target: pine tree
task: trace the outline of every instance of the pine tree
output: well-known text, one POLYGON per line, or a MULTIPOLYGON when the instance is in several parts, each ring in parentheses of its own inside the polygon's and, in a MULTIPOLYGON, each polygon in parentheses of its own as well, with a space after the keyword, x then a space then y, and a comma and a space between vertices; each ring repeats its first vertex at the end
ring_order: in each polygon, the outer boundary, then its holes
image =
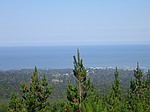
POLYGON ((117 67, 116 68, 116 69, 114 73, 114 75, 115 79, 113 84, 112 85, 112 94, 114 94, 114 98, 115 97, 119 98, 121 95, 121 91, 119 86, 120 84, 119 79, 118 75, 119 77, 119 73, 117 67))
POLYGON ((145 80, 145 87, 146 85, 145 90, 145 94, 144 92, 145 100, 145 105, 144 105, 146 109, 148 109, 150 112, 150 70, 148 70, 146 82, 145 80))
POLYGON ((70 106, 72 107, 69 107, 65 110, 72 111, 70 110, 74 111, 79 110, 79 96, 78 92, 79 94, 78 90, 79 92, 77 85, 74 84, 74 85, 69 82, 68 81, 67 90, 67 98, 70 102, 70 106))
POLYGON ((38 76, 38 72, 36 66, 32 76, 31 77, 31 81, 29 86, 27 86, 23 81, 21 84, 21 92, 23 93, 22 97, 24 102, 25 102, 26 107, 28 111, 29 112, 39 111, 43 110, 42 111, 46 109, 47 103, 47 101, 46 101, 49 96, 51 93, 52 88, 51 85, 49 85, 45 76, 41 79, 43 80, 39 80, 38 76))
POLYGON ((79 92, 79 101, 81 104, 82 99, 85 94, 82 87, 83 82, 85 82, 86 78, 86 70, 84 66, 83 67, 82 59, 80 59, 80 54, 78 49, 77 52, 77 60, 75 56, 73 56, 74 60, 74 70, 73 71, 74 75, 76 78, 78 82, 79 92))
POLYGON ((149 86, 150 88, 150 70, 148 70, 146 82, 147 86, 149 86))
MULTIPOLYGON (((31 77, 31 81, 30 81, 29 85, 25 84, 24 80, 23 82, 22 80, 21 87, 22 96, 21 98, 21 102, 17 100, 15 100, 17 96, 15 95, 13 95, 10 103, 10 109, 19 108, 18 105, 21 106, 19 105, 23 106, 25 111, 30 112, 46 112, 47 110, 47 108, 48 104, 47 99, 51 93, 52 89, 52 86, 48 84, 47 80, 45 76, 43 76, 41 80, 38 77, 38 72, 36 66, 34 70, 34 71, 31 77), (12 103, 15 102, 14 104, 12 103)), ((23 111, 22 109, 20 112, 23 111)))
POLYGON ((137 66, 135 70, 134 68, 134 75, 135 79, 131 79, 130 83, 129 98, 128 105, 129 103, 129 109, 136 112, 139 111, 144 111, 143 108, 144 108, 144 104, 145 100, 144 101, 145 97, 144 99, 145 95, 144 97, 145 88, 145 84, 141 79, 143 75, 138 63, 137 62, 137 66))
POLYGON ((142 72, 140 68, 138 63, 137 62, 137 67, 138 68, 134 69, 134 75, 135 79, 131 79, 130 85, 130 89, 132 94, 136 94, 136 95, 140 93, 143 86, 143 82, 141 81, 142 75, 143 77, 142 72))
POLYGON ((123 105, 122 99, 121 92, 119 85, 120 85, 119 80, 119 76, 118 78, 119 74, 117 67, 116 68, 114 74, 115 79, 111 87, 110 91, 106 94, 104 95, 103 104, 107 111, 114 112, 122 111, 123 105))
POLYGON ((81 107, 81 112, 108 112, 106 111, 105 110, 103 106, 103 103, 98 94, 96 91, 96 90, 92 84, 92 87, 90 88, 90 92, 87 96, 85 100, 82 102, 81 107))
POLYGON ((84 112, 108 112, 103 110, 106 110, 104 109, 102 103, 103 105, 102 100, 99 99, 99 97, 95 96, 96 97, 92 96, 92 97, 88 97, 87 100, 82 103, 82 106, 81 111, 84 112))
POLYGON ((74 57, 73 55, 74 63, 74 67, 73 72, 76 79, 77 85, 73 85, 70 83, 68 83, 67 92, 67 97, 70 102, 71 103, 72 107, 76 109, 76 111, 80 111, 81 109, 81 102, 83 102, 83 101, 86 97, 87 96, 87 92, 90 88, 91 87, 90 80, 91 79, 87 79, 86 74, 86 70, 83 64, 82 58, 81 60, 80 58, 80 54, 78 49, 77 52, 77 60, 75 55, 74 57), (74 104, 75 107, 73 107, 74 104))
POLYGON ((22 100, 19 98, 18 98, 16 93, 12 93, 11 98, 9 104, 8 112, 22 112, 23 108, 22 100))

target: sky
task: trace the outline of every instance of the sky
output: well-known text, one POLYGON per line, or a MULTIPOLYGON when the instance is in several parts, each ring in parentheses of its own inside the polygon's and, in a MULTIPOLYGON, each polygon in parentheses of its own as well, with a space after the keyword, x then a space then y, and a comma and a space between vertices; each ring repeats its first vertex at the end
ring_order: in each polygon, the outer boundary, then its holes
POLYGON ((17 45, 15 46, 26 45, 78 45, 87 44, 85 45, 106 44, 124 44, 128 43, 133 44, 150 44, 150 0, 0 0, 0 45, 2 46, 17 45))

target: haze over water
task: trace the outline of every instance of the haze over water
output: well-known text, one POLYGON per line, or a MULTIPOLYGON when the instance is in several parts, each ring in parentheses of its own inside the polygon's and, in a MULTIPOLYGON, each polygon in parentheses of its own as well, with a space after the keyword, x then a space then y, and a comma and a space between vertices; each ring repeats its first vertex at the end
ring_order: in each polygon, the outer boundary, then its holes
POLYGON ((81 54, 81 58, 83 59, 85 67, 116 67, 116 66, 120 68, 129 67, 135 67, 137 62, 139 62, 141 67, 143 67, 150 68, 150 45, 148 44, 123 44, 121 45, 74 45, 54 46, 24 46, 4 47, 0 47, 0 70, 21 69, 31 69, 35 67, 33 66, 37 66, 38 68, 45 69, 51 68, 52 69, 56 69, 73 68, 73 55, 77 55, 76 54, 77 47, 79 49, 81 54))

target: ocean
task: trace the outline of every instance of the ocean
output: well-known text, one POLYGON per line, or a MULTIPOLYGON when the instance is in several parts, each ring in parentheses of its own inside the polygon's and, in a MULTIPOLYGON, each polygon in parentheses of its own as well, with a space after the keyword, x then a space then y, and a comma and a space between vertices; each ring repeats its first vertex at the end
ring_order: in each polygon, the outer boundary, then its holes
POLYGON ((136 67, 136 63, 139 62, 140 66, 143 67, 150 68, 150 45, 148 44, 121 44, 119 45, 72 45, 52 46, 14 46, 0 47, 0 70, 24 69, 32 69, 36 66, 40 69, 62 69, 73 68, 73 56, 77 54, 76 52, 79 48, 81 57, 86 68, 91 67, 116 67, 121 68, 132 67, 132 68, 136 67))

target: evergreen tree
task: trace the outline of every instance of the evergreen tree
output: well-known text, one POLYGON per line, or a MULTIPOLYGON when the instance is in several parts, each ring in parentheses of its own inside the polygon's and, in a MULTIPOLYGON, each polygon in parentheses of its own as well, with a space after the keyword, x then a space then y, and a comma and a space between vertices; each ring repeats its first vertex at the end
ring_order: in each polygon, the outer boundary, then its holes
POLYGON ((107 112, 103 106, 103 102, 102 101, 99 97, 98 94, 95 89, 93 85, 91 88, 93 89, 90 89, 90 91, 89 95, 87 95, 86 99, 82 102, 81 107, 81 111, 84 112, 107 112))
POLYGON ((119 77, 119 73, 117 67, 116 68, 116 69, 114 73, 114 75, 115 79, 113 84, 112 85, 112 93, 114 96, 115 97, 120 98, 121 94, 121 91, 119 86, 120 84, 119 79, 118 75, 119 77))
POLYGON ((150 112, 150 70, 148 70, 147 77, 145 84, 146 85, 145 92, 145 105, 147 109, 149 109, 150 112))
POLYGON ((73 56, 74 62, 74 67, 73 72, 76 79, 77 85, 73 85, 70 83, 68 83, 67 92, 67 97, 70 102, 71 106, 74 108, 75 108, 76 111, 81 111, 81 101, 82 103, 85 98, 87 94, 87 92, 90 88, 91 87, 90 83, 90 79, 87 79, 86 74, 86 70, 83 64, 82 58, 81 60, 80 58, 80 54, 78 49, 77 51, 77 60, 75 56, 73 56))
POLYGON ((146 86, 149 87, 150 87, 150 70, 148 70, 146 82, 146 86))
POLYGON ((65 112, 66 102, 62 100, 57 100, 53 102, 49 105, 49 110, 48 108, 49 111, 47 112, 65 112))
POLYGON ((19 98, 18 98, 16 93, 12 93, 11 98, 9 104, 8 112, 9 111, 10 112, 22 112, 22 111, 24 107, 22 103, 22 100, 19 98))
POLYGON ((118 78, 119 74, 117 67, 116 68, 116 69, 114 73, 115 80, 114 81, 109 92, 108 93, 104 95, 103 104, 105 108, 105 110, 112 112, 124 111, 122 110, 123 108, 123 103, 122 99, 121 92, 119 85, 120 84, 119 81, 119 76, 118 78))
POLYGON ((92 96, 90 97, 88 97, 82 104, 82 106, 81 111, 84 112, 108 112, 104 109, 103 105, 102 100, 99 99, 99 97, 95 96, 96 97, 92 96))
POLYGON ((25 109, 28 112, 46 112, 47 110, 47 108, 48 104, 47 99, 51 93, 52 89, 52 86, 48 84, 47 80, 45 76, 43 76, 41 80, 38 77, 38 72, 36 66, 34 70, 34 71, 31 77, 31 81, 30 81, 29 85, 25 84, 24 80, 23 82, 22 80, 21 87, 22 96, 21 98, 21 102, 17 100, 14 99, 17 99, 15 94, 14 96, 13 94, 10 104, 10 109, 15 109, 16 107, 16 111, 19 107, 18 106, 22 105, 25 109))
POLYGON ((68 82, 67 89, 67 98, 70 102, 70 106, 72 107, 68 107, 65 109, 69 111, 73 111, 73 112, 77 110, 79 110, 79 96, 78 92, 79 94, 78 90, 79 92, 77 85, 74 84, 73 86, 70 82, 68 82))
POLYGON ((77 60, 75 56, 73 56, 74 60, 74 67, 73 71, 74 75, 76 78, 78 82, 79 92, 79 102, 80 104, 82 100, 84 95, 85 95, 85 94, 82 87, 83 82, 87 81, 86 80, 86 70, 84 66, 83 67, 82 59, 80 59, 80 54, 78 49, 77 52, 77 60))
POLYGON ((135 112, 140 111, 142 111, 140 112, 144 111, 145 99, 145 94, 144 96, 145 92, 145 85, 144 81, 141 80, 141 79, 143 75, 138 63, 137 62, 137 66, 135 70, 134 71, 134 75, 135 79, 131 79, 130 83, 129 98, 128 105, 129 103, 129 109, 135 112))

